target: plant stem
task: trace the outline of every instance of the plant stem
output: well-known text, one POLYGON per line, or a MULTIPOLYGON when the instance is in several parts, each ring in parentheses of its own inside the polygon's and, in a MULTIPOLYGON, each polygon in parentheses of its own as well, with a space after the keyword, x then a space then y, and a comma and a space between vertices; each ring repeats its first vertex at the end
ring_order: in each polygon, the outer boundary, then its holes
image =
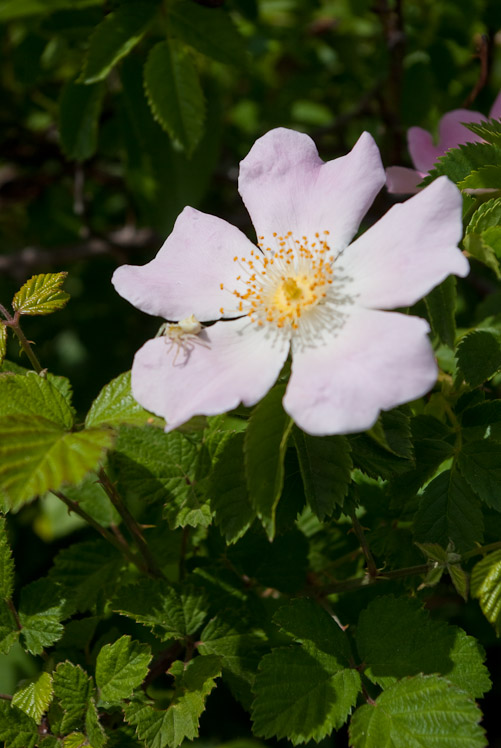
POLYGON ((496 541, 492 543, 484 546, 480 546, 462 554, 462 560, 468 559, 477 555, 483 555, 492 551, 501 550, 501 541, 496 541))
POLYGON ((378 573, 376 564, 368 545, 363 529, 356 516, 355 509, 350 514, 350 515, 355 533, 360 543, 367 565, 368 574, 372 578, 376 577, 378 573))
MULTIPOLYGON (((39 374, 43 371, 42 367, 29 342, 22 330, 19 323, 19 314, 17 313, 12 317, 8 314, 7 324, 13 331, 20 343, 22 349, 28 358, 34 370, 39 374)), ((1 311, 5 311, 3 307, 1 311)))
POLYGON ((13 697, 12 696, 12 695, 0 693, 0 699, 5 700, 11 701, 13 697))
POLYGON ((5 601, 15 620, 17 629, 20 631, 22 630, 22 625, 19 618, 17 611, 12 600, 10 598, 5 601))
POLYGON ((164 576, 157 564, 150 551, 140 527, 122 500, 115 486, 109 478, 105 471, 101 468, 98 473, 100 482, 113 505, 121 516, 135 541, 139 551, 144 561, 145 571, 152 576, 161 578, 164 576))
POLYGON ((136 565, 140 571, 144 571, 138 559, 128 546, 125 540, 121 541, 112 533, 110 532, 100 524, 91 516, 80 507, 78 503, 70 499, 59 491, 52 491, 63 503, 65 503, 69 510, 77 514, 96 530, 100 535, 124 555, 128 560, 136 565))
POLYGON ((413 566, 386 572, 376 572, 375 576, 367 573, 362 577, 346 580, 328 585, 319 591, 322 596, 354 590, 377 582, 393 580, 417 574, 422 575, 427 573, 431 568, 430 564, 423 564, 421 565, 413 566))

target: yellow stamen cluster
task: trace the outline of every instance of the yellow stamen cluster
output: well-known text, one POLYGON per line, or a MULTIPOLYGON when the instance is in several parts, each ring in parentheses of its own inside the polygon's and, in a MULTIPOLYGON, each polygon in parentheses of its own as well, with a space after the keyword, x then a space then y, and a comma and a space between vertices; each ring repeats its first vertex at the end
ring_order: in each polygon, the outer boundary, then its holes
POLYGON ((284 237, 273 234, 276 244, 275 249, 264 245, 264 237, 259 237, 258 245, 261 250, 251 250, 251 258, 235 257, 234 261, 240 264, 242 271, 237 280, 243 279, 247 287, 244 293, 235 289, 232 293, 238 298, 237 312, 248 313, 251 320, 261 326, 268 322, 280 328, 287 326, 297 330, 300 317, 324 300, 332 280, 333 271, 331 265, 330 248, 327 242, 329 231, 324 231, 322 237, 318 232, 311 243, 306 235, 296 240, 290 230, 284 237))

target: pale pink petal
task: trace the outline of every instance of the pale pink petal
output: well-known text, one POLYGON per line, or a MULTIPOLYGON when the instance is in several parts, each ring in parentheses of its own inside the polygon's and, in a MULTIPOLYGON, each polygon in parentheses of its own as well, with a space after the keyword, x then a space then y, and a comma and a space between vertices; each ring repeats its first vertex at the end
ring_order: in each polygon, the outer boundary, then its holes
POLYGON ((375 224, 356 240, 334 264, 334 270, 341 279, 345 278, 345 292, 358 304, 365 307, 384 309, 392 309, 413 304, 424 296, 451 274, 463 277, 469 273, 468 261, 457 247, 462 235, 462 197, 456 186, 443 176, 405 202, 395 205, 375 224))
POLYGON ((425 174, 406 167, 395 166, 386 168, 386 184, 388 192, 394 194, 416 194, 419 190, 418 185, 423 179, 425 174))
POLYGON ((327 163, 321 161, 313 140, 307 135, 287 129, 279 128, 269 132, 258 140, 240 166, 239 191, 249 212, 258 236, 264 236, 269 243, 274 232, 283 236, 290 230, 295 237, 312 236, 317 232, 330 231, 329 244, 335 251, 344 248, 355 234, 362 219, 386 180, 378 149, 372 137, 364 132, 350 153, 327 163))
POLYGON ((171 320, 180 320, 193 314, 201 321, 213 320, 225 316, 234 316, 235 298, 230 292, 237 289, 244 290, 243 283, 235 280, 240 271, 238 263, 234 262, 234 256, 249 258, 254 246, 237 228, 220 219, 188 207, 179 215, 172 232, 154 259, 144 266, 125 265, 118 268, 113 275, 112 282, 118 293, 142 311, 171 320), (220 308, 224 308, 225 314, 221 315, 220 308))
POLYGON ((132 392, 135 398, 143 407, 167 419, 167 431, 176 428, 195 415, 214 415, 233 409, 241 403, 247 406, 253 405, 261 399, 275 382, 286 359, 289 348, 289 336, 257 326, 246 318, 222 322, 206 328, 194 340, 186 339, 182 347, 171 343, 166 337, 151 339, 136 353, 132 368, 132 392))
POLYGON ((285 409, 302 430, 313 435, 341 434, 363 431, 373 426, 381 410, 387 410, 417 398, 428 392, 436 381, 437 369, 431 346, 427 337, 428 325, 424 320, 396 313, 357 309, 345 321, 338 335, 333 335, 330 341, 317 347, 293 348, 292 372, 283 403, 285 409))
POLYGON ((501 119, 501 90, 497 96, 491 109, 489 114, 490 118, 495 119, 501 119))
POLYGON ((414 127, 410 128, 407 135, 409 152, 415 168, 422 172, 428 172, 432 169, 438 158, 444 155, 449 149, 468 142, 478 142, 482 139, 466 128, 462 123, 469 122, 480 122, 485 120, 485 116, 478 112, 458 108, 447 113, 440 119, 438 143, 435 145, 431 134, 420 127, 414 127))

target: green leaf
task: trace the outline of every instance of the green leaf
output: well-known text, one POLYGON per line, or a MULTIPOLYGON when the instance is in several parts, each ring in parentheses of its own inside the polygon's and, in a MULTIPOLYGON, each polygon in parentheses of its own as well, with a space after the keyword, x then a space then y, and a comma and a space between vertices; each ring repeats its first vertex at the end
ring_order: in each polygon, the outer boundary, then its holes
POLYGON ((145 426, 149 424, 162 425, 164 421, 148 412, 139 405, 132 395, 130 383, 130 371, 121 374, 104 387, 92 404, 85 421, 86 428, 106 425, 111 426, 119 426, 125 424, 136 426, 145 426))
POLYGON ((22 627, 21 634, 21 639, 24 643, 25 648, 32 654, 41 654, 45 647, 51 647, 53 643, 61 638, 64 629, 60 621, 68 617, 74 610, 72 605, 67 599, 60 587, 49 578, 43 578, 33 582, 22 589, 21 594, 18 613, 22 627))
POLYGON ((501 636, 501 549, 493 553, 488 555, 476 564, 472 571, 470 582, 471 595, 479 600, 480 606, 486 618, 495 628, 497 636, 501 636))
POLYGON ((283 410, 282 403, 286 385, 281 384, 274 387, 253 410, 245 434, 244 444, 245 462, 249 498, 270 540, 274 538, 276 509, 282 491, 284 478, 284 461, 288 438, 294 422, 283 410))
POLYGON ((254 685, 256 697, 252 710, 255 734, 264 737, 288 738, 294 744, 311 740, 319 741, 333 730, 342 726, 354 705, 361 687, 360 674, 350 666, 350 648, 347 636, 333 620, 318 604, 306 599, 298 599, 279 609, 273 619, 281 629, 301 643, 275 649, 262 659, 254 685))
POLYGON ((172 530, 180 526, 206 526, 210 523, 211 513, 207 498, 199 493, 196 487, 198 447, 192 440, 177 431, 166 434, 159 429, 149 428, 136 428, 125 426, 120 429, 114 452, 110 456, 110 462, 118 478, 121 494, 128 500, 141 500, 151 502, 161 502, 165 504, 165 516, 172 530))
POLYGON ((477 641, 472 637, 467 636, 463 630, 454 626, 448 626, 445 622, 432 620, 416 600, 383 596, 375 599, 360 615, 356 633, 357 647, 361 658, 366 666, 364 673, 373 682, 386 689, 400 679, 420 673, 429 674, 435 673, 445 677, 456 686, 469 693, 472 698, 481 697, 491 686, 488 672, 483 663, 485 655, 477 641))
POLYGON ((245 534, 255 518, 255 510, 251 505, 248 497, 243 449, 244 443, 244 433, 238 433, 225 442, 210 478, 209 489, 210 500, 216 523, 219 527, 228 544, 233 543, 245 534))
POLYGON ((38 724, 51 703, 53 696, 53 692, 52 677, 49 673, 43 672, 38 679, 15 693, 12 699, 12 704, 16 706, 35 721, 38 724))
POLYGON ((493 248, 488 245, 483 235, 474 233, 468 233, 465 237, 463 241, 464 246, 469 255, 488 267, 493 271, 498 279, 501 279, 501 271, 498 260, 493 248))
POLYGON ((469 576, 462 568, 459 564, 448 564, 447 569, 454 587, 459 595, 467 602, 468 598, 469 584, 469 576))
POLYGON ((425 488, 414 522, 414 535, 419 542, 438 543, 445 547, 451 539, 460 552, 470 549, 483 538, 483 518, 479 502, 469 486, 457 470, 446 470, 439 475, 425 488))
POLYGON ((489 332, 484 330, 476 330, 464 336, 459 343, 456 356, 459 368, 465 379, 472 387, 479 386, 492 377, 501 367, 501 345, 497 338, 489 332))
POLYGON ((38 741, 39 737, 37 724, 34 720, 8 701, 0 700, 0 741, 4 740, 4 748, 34 748, 38 741))
POLYGON ((458 457, 458 466, 461 473, 475 493, 489 506, 497 511, 501 511, 501 466, 500 462, 501 448, 501 443, 489 438, 464 444, 458 457))
POLYGON ((209 57, 225 64, 244 66, 247 62, 246 51, 246 41, 239 33, 228 13, 222 8, 207 8, 193 3, 188 0, 180 0, 170 6, 169 20, 173 33, 183 41, 209 57))
POLYGON ((80 84, 69 80, 63 88, 60 100, 59 127, 62 150, 68 158, 81 162, 93 156, 97 148, 98 128, 98 123, 100 115, 104 90, 102 82, 91 85, 80 84))
POLYGON ((410 418, 407 409, 402 407, 381 413, 376 423, 366 434, 385 450, 398 457, 408 459, 412 458, 413 454, 412 436, 410 418))
POLYGON ((94 690, 91 679, 81 667, 68 661, 57 665, 53 678, 54 695, 58 699, 64 711, 64 715, 61 722, 61 732, 66 733, 83 727, 88 706, 94 690))
POLYGON ((143 581, 138 585, 130 585, 121 590, 112 602, 113 610, 131 618, 140 623, 149 627, 163 640, 167 640, 171 638, 182 639, 193 634, 200 628, 207 614, 205 597, 197 592, 188 585, 184 585, 180 594, 174 587, 166 585, 165 581, 148 579, 143 581))
POLYGON ((132 701, 124 707, 125 718, 128 723, 136 727, 138 737, 145 742, 147 748, 177 748, 185 739, 192 740, 198 736, 199 718, 203 711, 206 698, 215 685, 215 680, 220 674, 220 662, 218 657, 209 655, 191 660, 186 664, 176 660, 169 671, 175 678, 175 689, 171 704, 166 710, 160 710, 143 701, 132 701))
POLYGON ((313 511, 320 520, 331 515, 337 505, 342 505, 347 492, 351 477, 352 464, 350 454, 351 450, 348 440, 341 436, 314 437, 307 434, 295 427, 293 432, 306 498, 313 511))
POLYGON ((69 294, 62 290, 62 284, 67 276, 67 272, 34 275, 28 280, 15 295, 12 302, 13 309, 21 314, 30 315, 46 315, 63 308, 70 298, 69 294))
POLYGON ((7 654, 15 643, 17 642, 20 633, 17 627, 12 613, 9 609, 4 601, 0 600, 0 654, 7 654))
POLYGON ((9 21, 16 18, 20 18, 33 15, 46 15, 62 9, 78 9, 101 4, 102 0, 3 0, 0 10, 0 22, 9 21))
POLYGON ((497 119, 489 119, 479 122, 473 122, 465 123, 466 127, 487 142, 501 146, 501 122, 497 119))
POLYGON ((100 691, 101 698, 109 704, 120 704, 122 700, 130 698, 134 689, 140 686, 146 676, 152 655, 149 646, 132 640, 130 636, 125 635, 112 644, 108 644, 102 647, 97 657, 96 668, 96 683, 100 691))
POLYGON ((64 483, 79 484, 87 473, 98 468, 113 441, 113 433, 107 430, 93 429, 77 432, 66 432, 55 423, 40 416, 12 416, 0 417, 0 495, 10 507, 17 508, 36 497, 44 494, 48 491, 57 491, 64 483))
POLYGON ((501 225, 501 198, 493 198, 482 203, 472 216, 471 220, 466 229, 467 233, 471 232, 480 234, 484 231, 492 227, 497 227, 501 225))
POLYGON ((474 171, 470 174, 457 185, 462 189, 501 189, 501 165, 485 165, 474 171))
POLYGON ((456 335, 455 313, 456 301, 456 280, 454 276, 450 276, 427 295, 425 299, 427 309, 432 329, 442 343, 453 349, 456 335))
POLYGON ((74 421, 73 411, 70 403, 54 382, 33 372, 29 371, 24 375, 7 373, 0 374, 0 417, 13 415, 26 416, 38 416, 64 429, 72 428, 74 421))
POLYGON ((6 355, 7 339, 7 325, 0 319, 0 366, 4 360, 6 355))
POLYGON ((173 140, 177 141, 190 156, 202 136, 205 116, 205 101, 197 71, 189 51, 174 40, 157 43, 150 52, 144 70, 144 84, 149 104, 154 117, 173 140))
POLYGON ((89 84, 104 80, 118 61, 128 54, 142 38, 156 13, 158 5, 152 2, 133 2, 120 6, 107 15, 94 31, 90 39, 89 47, 82 75, 83 82, 89 84))
POLYGON ((14 562, 7 535, 6 521, 4 517, 0 517, 0 599, 8 600, 12 596, 14 585, 14 562))
POLYGON ((104 748, 107 738, 105 731, 99 721, 99 715, 93 698, 91 698, 88 705, 85 720, 85 729, 91 748, 104 748))
POLYGON ((350 729, 350 744, 355 748, 429 748, 483 748, 487 745, 483 729, 479 725, 481 712, 474 702, 463 692, 452 686, 445 680, 433 675, 420 675, 400 681, 381 693, 373 704, 367 704, 359 708, 352 717, 350 729))
POLYGON ((444 156, 440 157, 434 167, 423 181, 422 186, 427 185, 437 177, 441 175, 446 175, 454 182, 459 183, 468 176, 471 172, 476 170, 485 165, 497 165, 501 163, 501 150, 490 144, 476 143, 467 143, 448 150, 444 156))

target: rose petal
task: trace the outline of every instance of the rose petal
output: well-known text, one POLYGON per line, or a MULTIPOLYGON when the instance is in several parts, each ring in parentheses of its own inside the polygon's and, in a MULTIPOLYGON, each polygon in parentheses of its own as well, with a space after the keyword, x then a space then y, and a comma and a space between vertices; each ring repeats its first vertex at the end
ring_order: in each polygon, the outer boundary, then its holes
POLYGON ((419 190, 417 185, 423 180, 425 174, 405 167, 395 166, 386 168, 386 184, 388 192, 394 194, 416 194, 419 190))
POLYGON ((501 119, 501 90, 497 96, 491 109, 489 114, 490 118, 495 119, 501 119))
POLYGON ((223 316, 235 316, 235 297, 230 294, 235 289, 245 290, 242 282, 234 280, 241 270, 234 260, 235 255, 248 258, 254 246, 237 228, 218 218, 188 207, 179 215, 172 232, 154 259, 144 266, 125 265, 118 268, 113 275, 112 282, 119 294, 143 311, 170 320, 179 320, 194 314, 199 320, 206 321, 221 318, 220 307, 225 309, 223 316))
POLYGON ((338 277, 349 277, 345 284, 345 292, 361 306, 383 309, 392 309, 414 304, 452 273, 464 278, 469 272, 469 263, 457 247, 462 235, 462 199, 458 188, 445 177, 439 177, 433 183, 405 202, 394 206, 347 249, 334 265, 334 273, 338 263, 338 277))
POLYGON ((438 143, 435 145, 431 134, 420 127, 414 127, 410 128, 407 135, 409 152, 414 165, 417 170, 423 172, 430 172, 439 157, 444 155, 447 150, 468 142, 480 142, 482 139, 466 128, 462 123, 469 122, 480 122, 485 120, 485 116, 478 112, 458 108, 447 113, 440 119, 438 143))
POLYGON ((429 327, 425 320, 396 313, 356 309, 336 335, 326 344, 302 349, 293 345, 292 373, 283 402, 285 410, 304 431, 313 435, 341 434, 362 431, 371 427, 377 419, 380 410, 387 410, 422 396, 431 389, 437 378, 437 367, 427 335, 429 327))
POLYGON ((320 160, 314 141, 307 135, 280 127, 269 132, 258 140, 240 166, 239 191, 249 212, 258 236, 263 236, 270 242, 273 232, 284 235, 291 230, 295 237, 310 236, 327 229, 330 233, 329 243, 335 251, 344 248, 355 234, 363 217, 386 180, 378 149, 372 137, 364 132, 350 153, 327 163, 320 160))
POLYGON ((289 336, 271 332, 244 318, 208 326, 195 339, 186 339, 182 347, 162 337, 149 340, 136 354, 132 368, 132 391, 135 398, 143 407, 167 419, 167 432, 177 427, 196 415, 214 415, 233 409, 242 402, 246 406, 253 405, 262 398, 275 382, 286 359, 289 348, 289 336))

